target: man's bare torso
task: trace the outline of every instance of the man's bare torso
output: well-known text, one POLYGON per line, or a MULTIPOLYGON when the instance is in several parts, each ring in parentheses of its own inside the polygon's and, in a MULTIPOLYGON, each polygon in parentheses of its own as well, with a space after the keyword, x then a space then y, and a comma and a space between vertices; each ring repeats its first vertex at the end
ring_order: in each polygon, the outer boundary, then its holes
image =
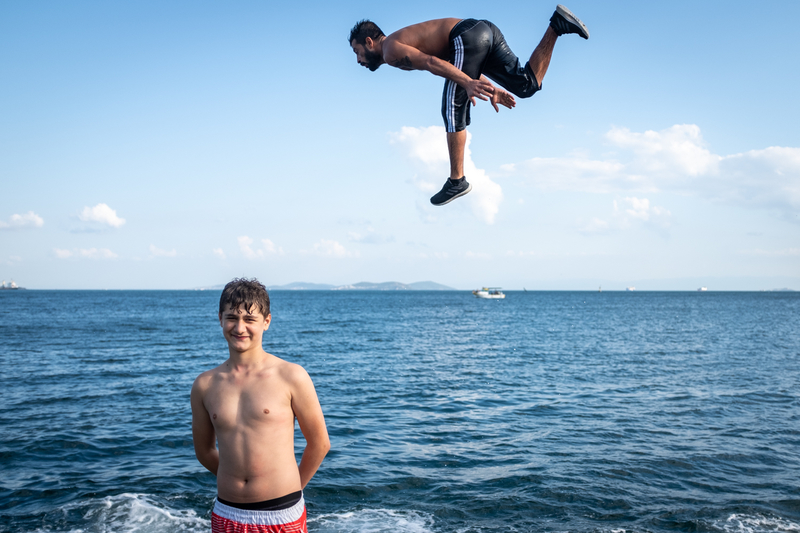
POLYGON ((462 19, 454 18, 446 18, 427 21, 402 28, 386 37, 386 42, 390 43, 394 41, 413 47, 428 55, 447 60, 449 55, 449 36, 452 29, 462 19))
POLYGON ((215 430, 219 451, 219 467, 217 473, 218 495, 224 499, 237 502, 255 502, 280 497, 302 489, 294 451, 294 413, 292 407, 292 393, 289 377, 293 365, 271 355, 269 361, 262 368, 247 372, 235 372, 225 363, 201 376, 204 391, 203 402, 215 430))

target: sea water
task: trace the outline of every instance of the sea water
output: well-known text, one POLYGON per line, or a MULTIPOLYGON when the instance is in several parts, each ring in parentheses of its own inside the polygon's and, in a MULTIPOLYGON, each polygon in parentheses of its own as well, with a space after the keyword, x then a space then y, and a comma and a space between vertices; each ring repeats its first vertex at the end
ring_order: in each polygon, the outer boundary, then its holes
MULTIPOLYGON (((314 381, 325 415, 333 447, 305 492, 311 532, 690 532, 729 533, 800 532, 800 293, 510 292, 505 300, 480 300, 463 291, 434 292, 276 291, 272 295, 273 322, 263 342, 267 351, 305 367, 314 381)), ((216 315, 219 292, 73 291, 3 291, 0 302, 0 532, 208 532, 216 480, 193 458, 189 393, 194 378, 228 356, 216 315)), ((305 441, 297 430, 298 458, 305 441)))

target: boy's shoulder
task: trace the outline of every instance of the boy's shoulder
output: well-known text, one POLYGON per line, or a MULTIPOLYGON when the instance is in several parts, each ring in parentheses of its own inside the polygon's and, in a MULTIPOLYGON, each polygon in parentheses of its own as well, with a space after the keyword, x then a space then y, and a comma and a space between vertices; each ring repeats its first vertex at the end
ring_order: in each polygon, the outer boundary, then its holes
MULTIPOLYGON (((273 376, 277 375, 278 378, 291 384, 301 384, 311 380, 307 372, 301 365, 287 361, 271 354, 267 354, 272 360, 268 374, 273 376)), ((215 378, 219 378, 228 371, 227 361, 211 369, 204 371, 195 379, 193 388, 206 389, 212 384, 215 378)))
POLYGON ((276 356, 272 356, 275 358, 275 370, 281 378, 293 384, 307 380, 311 380, 307 372, 301 365, 284 360, 276 356))
POLYGON ((214 377, 219 375, 225 370, 227 361, 211 369, 205 371, 198 375, 193 384, 193 388, 198 389, 206 389, 212 382, 214 377))

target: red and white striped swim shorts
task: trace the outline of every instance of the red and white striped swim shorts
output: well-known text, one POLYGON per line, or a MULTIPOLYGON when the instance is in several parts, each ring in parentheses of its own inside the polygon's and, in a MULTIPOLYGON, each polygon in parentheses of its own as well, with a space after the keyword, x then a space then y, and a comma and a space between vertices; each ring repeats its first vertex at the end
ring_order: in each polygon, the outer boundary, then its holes
POLYGON ((306 518, 306 510, 304 500, 302 497, 295 505, 286 509, 271 511, 247 510, 239 509, 216 501, 211 517, 212 533, 308 533, 306 518))

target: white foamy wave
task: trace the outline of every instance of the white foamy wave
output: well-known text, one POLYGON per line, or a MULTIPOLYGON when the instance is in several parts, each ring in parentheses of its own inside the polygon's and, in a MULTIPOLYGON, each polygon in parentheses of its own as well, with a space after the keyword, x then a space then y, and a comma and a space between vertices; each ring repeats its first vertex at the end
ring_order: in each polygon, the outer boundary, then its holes
POLYGON ((385 532, 412 533, 431 533, 434 520, 432 515, 415 511, 399 511, 384 509, 365 509, 357 511, 319 515, 308 520, 311 529, 312 523, 314 532, 328 533, 333 532, 350 533, 381 533, 385 532))
POLYGON ((32 533, 201 533, 207 533, 210 529, 210 521, 197 516, 194 510, 172 509, 144 494, 125 493, 120 495, 69 504, 62 509, 66 513, 76 510, 82 513, 85 523, 83 527, 66 530, 38 529, 32 533))
POLYGON ((726 533, 800 533, 800 524, 783 518, 758 515, 752 515, 732 514, 724 521, 718 521, 714 525, 726 533))

